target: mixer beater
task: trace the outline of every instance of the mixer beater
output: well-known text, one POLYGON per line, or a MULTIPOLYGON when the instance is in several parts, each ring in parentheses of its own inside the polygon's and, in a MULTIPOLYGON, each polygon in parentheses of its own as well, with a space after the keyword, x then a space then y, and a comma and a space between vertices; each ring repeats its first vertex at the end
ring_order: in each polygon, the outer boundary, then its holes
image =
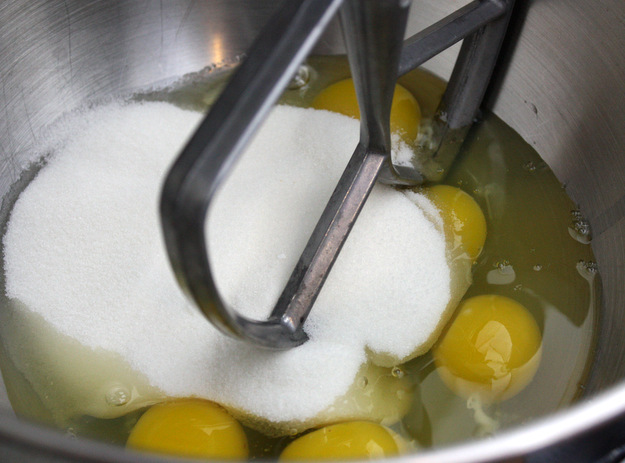
POLYGON ((288 0, 265 27, 217 100, 168 173, 162 192, 160 210, 166 246, 178 282, 209 320, 224 333, 265 348, 286 349, 300 345, 307 340, 303 325, 327 276, 375 182, 409 186, 442 179, 459 150, 474 120, 490 80, 512 11, 514 0, 475 0, 403 42, 410 0, 288 0), (214 195, 247 144, 319 38, 327 25, 338 11, 361 115, 360 140, 351 158, 269 318, 263 321, 245 318, 227 306, 221 299, 211 271, 205 235, 205 218, 214 195), (390 110, 396 79, 464 38, 463 43, 447 87, 429 128, 429 136, 419 141, 415 157, 409 165, 394 164, 390 155, 390 110))

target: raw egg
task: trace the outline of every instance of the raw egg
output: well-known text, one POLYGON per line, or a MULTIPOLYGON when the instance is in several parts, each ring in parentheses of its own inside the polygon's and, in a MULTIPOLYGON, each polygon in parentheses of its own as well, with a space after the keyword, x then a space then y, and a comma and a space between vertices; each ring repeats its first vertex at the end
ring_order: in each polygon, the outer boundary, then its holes
POLYGON ((501 401, 516 395, 532 380, 540 362, 541 352, 541 334, 538 326, 533 317, 525 307, 510 298, 496 295, 483 295, 470 298, 462 302, 455 317, 433 350, 434 360, 443 381, 458 395, 469 398, 477 396, 484 402, 501 401))
POLYGON ((154 405, 143 414, 131 432, 127 442, 127 446, 134 449, 188 457, 219 459, 230 459, 243 460, 248 458, 249 451, 247 439, 241 425, 220 406, 208 401, 196 399, 189 399, 175 401, 154 405))
POLYGON ((444 224, 446 235, 454 237, 454 248, 461 245, 471 260, 475 260, 481 252, 486 238, 486 222, 483 212, 477 203, 469 194, 458 188, 446 185, 438 185, 424 189, 426 195, 440 211, 444 224))
MULTIPOLYGON (((411 93, 405 88, 400 85, 396 85, 393 96, 390 119, 391 132, 400 134, 408 142, 414 141, 417 137, 421 116, 419 104, 411 93)), ((312 103, 312 108, 327 110, 346 115, 353 118, 360 119, 360 113, 353 81, 351 78, 334 83, 320 92, 312 103)))
POLYGON ((372 422, 362 421, 354 421, 329 425, 306 434, 291 442, 282 452, 279 460, 328 460, 351 459, 372 459, 383 458, 399 454, 400 446, 394 433, 383 426, 372 422))

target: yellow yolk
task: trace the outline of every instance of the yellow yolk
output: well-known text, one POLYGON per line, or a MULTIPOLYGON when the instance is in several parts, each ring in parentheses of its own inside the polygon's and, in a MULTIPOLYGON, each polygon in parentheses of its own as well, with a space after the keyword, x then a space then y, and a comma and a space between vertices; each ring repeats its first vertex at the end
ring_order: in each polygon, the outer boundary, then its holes
POLYGON ((247 439, 241 425, 222 408, 212 402, 196 399, 187 399, 154 405, 143 414, 131 432, 126 446, 134 449, 188 457, 219 459, 233 459, 242 460, 247 459, 249 454, 247 439))
POLYGON ((494 295, 482 295, 465 300, 459 307, 455 317, 433 351, 435 363, 442 379, 453 391, 464 397, 478 396, 485 402, 505 400, 520 392, 532 379, 538 367, 541 354, 541 334, 535 320, 525 307, 513 300, 506 297, 494 295))
POLYGON ((440 211, 444 223, 446 235, 452 234, 459 242, 455 244, 461 245, 471 260, 475 260, 481 252, 486 238, 486 221, 482 210, 473 198, 459 188, 445 185, 438 185, 424 189, 424 193, 440 211))
POLYGON ((383 458, 399 454, 400 447, 393 433, 386 428, 378 424, 365 421, 355 421, 326 426, 300 437, 288 445, 283 451, 280 457, 280 461, 291 460, 328 460, 351 459, 372 459, 383 458))
MULTIPOLYGON (((391 110, 390 121, 391 131, 400 134, 409 142, 414 141, 417 137, 421 116, 420 108, 414 96, 405 88, 400 85, 396 85, 394 92, 391 110)), ((349 78, 332 84, 319 93, 312 104, 312 108, 327 110, 335 112, 359 119, 360 115, 353 79, 349 78)))

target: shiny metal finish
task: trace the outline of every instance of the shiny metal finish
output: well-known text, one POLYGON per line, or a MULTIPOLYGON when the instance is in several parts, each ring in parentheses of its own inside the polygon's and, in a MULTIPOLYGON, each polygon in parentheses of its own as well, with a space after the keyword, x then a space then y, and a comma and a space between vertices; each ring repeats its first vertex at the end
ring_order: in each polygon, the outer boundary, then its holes
MULTIPOLYGON (((510 27, 515 40, 503 45, 509 66, 498 76, 488 99, 493 110, 535 147, 563 183, 593 227, 593 247, 603 279, 604 307, 598 350, 584 400, 580 404, 489 440, 402 458, 412 462, 511 461, 524 454, 524 461, 590 461, 606 455, 615 443, 625 441, 623 418, 625 411, 625 343, 621 340, 625 319, 625 201, 625 90, 625 3, 621 0, 529 0, 517 3, 510 27)), ((254 0, 166 1, 54 1, 6 0, 0 3, 0 115, 0 193, 4 194, 18 177, 32 142, 43 135, 43 127, 64 112, 79 107, 84 101, 103 99, 204 68, 213 63, 231 62, 244 52, 276 7, 277 2, 254 0)), ((109 461, 130 462, 147 460, 115 448, 83 440, 72 440, 12 417, 6 399, 0 408, 0 461, 109 461)), ((407 29, 411 35, 464 5, 461 1, 415 0, 407 29)), ((339 31, 333 25, 316 47, 319 52, 343 52, 339 31)), ((452 50, 429 61, 426 67, 448 78, 455 58, 452 50)))

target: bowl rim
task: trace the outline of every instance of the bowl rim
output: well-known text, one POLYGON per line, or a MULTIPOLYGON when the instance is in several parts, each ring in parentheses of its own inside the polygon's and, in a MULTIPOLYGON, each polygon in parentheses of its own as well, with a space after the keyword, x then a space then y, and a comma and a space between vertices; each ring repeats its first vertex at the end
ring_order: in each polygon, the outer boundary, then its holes
MULTIPOLYGON (((573 440, 579 441, 580 445, 597 447, 597 451, 610 452, 611 448, 598 448, 602 445, 590 436, 593 431, 601 431, 618 419, 625 417, 625 384, 619 384, 599 394, 585 399, 567 408, 502 432, 494 437, 464 442, 445 447, 435 448, 387 459, 395 463, 467 463, 504 461, 555 449, 573 440)), ((75 438, 49 427, 22 419, 5 409, 0 411, 0 456, 3 452, 2 447, 7 445, 17 452, 36 453, 44 456, 66 458, 70 461, 93 462, 139 463, 148 462, 199 461, 131 451, 127 451, 124 447, 101 442, 87 438, 75 438)))

